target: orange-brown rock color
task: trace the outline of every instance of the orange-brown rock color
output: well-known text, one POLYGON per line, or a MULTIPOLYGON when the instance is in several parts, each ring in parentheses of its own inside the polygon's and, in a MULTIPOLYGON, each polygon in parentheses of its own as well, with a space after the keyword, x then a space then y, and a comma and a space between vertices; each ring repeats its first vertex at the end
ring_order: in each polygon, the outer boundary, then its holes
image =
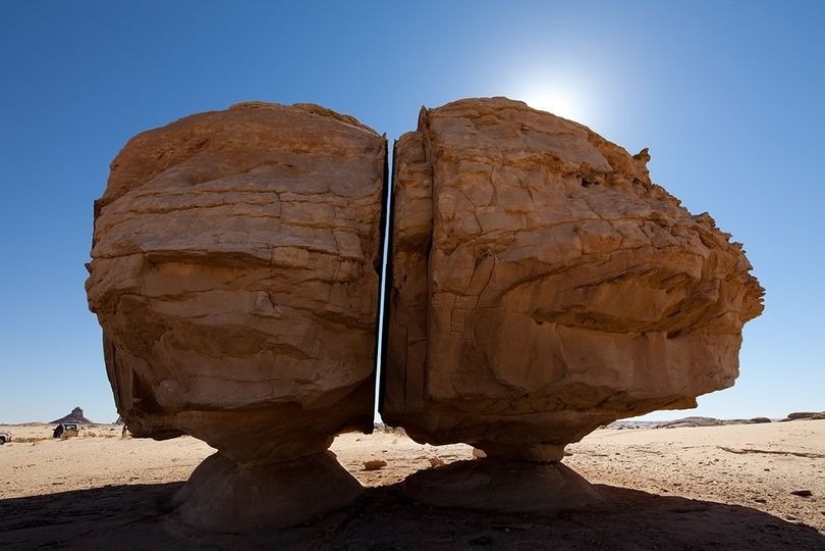
POLYGON ((418 441, 439 444, 469 442, 493 456, 558 462, 566 444, 577 441, 603 423, 660 409, 692 407, 698 395, 732 386, 737 374, 742 325, 762 312, 762 291, 740 246, 718 229, 709 214, 692 215, 649 177, 647 149, 634 156, 581 125, 504 98, 460 100, 435 109, 422 109, 417 129, 396 142, 394 165, 394 198, 388 298, 389 325, 382 417, 390 424, 401 425, 418 441))
MULTIPOLYGON (((396 142, 381 412, 386 423, 404 427, 415 440, 432 444, 466 443, 482 449, 487 458, 416 476, 405 487, 409 496, 436 504, 540 512, 594 504, 602 498, 582 477, 563 465, 564 448, 605 423, 659 409, 693 407, 696 396, 733 385, 744 323, 762 313, 762 292, 740 245, 718 229, 709 214, 693 215, 648 176, 646 148, 634 156, 583 126, 505 98, 462 100, 421 112, 417 129, 396 142)), ((95 207, 95 229, 87 292, 103 329, 105 359, 118 410, 134 435, 164 439, 188 433, 218 449, 195 470, 175 502, 177 519, 203 530, 228 525, 239 531, 281 528, 348 504, 362 489, 327 450, 336 433, 372 429, 383 206, 386 189, 386 140, 354 119, 317 106, 249 103, 190 117, 134 137, 114 161, 106 191, 95 207)))
MULTIPOLYGON (((303 460, 323 470, 333 464, 323 454, 337 432, 354 428, 371 431, 374 409, 374 365, 381 256, 380 229, 386 158, 386 140, 353 119, 314 105, 283 106, 248 102, 223 111, 191 116, 134 137, 112 163, 107 189, 95 206, 95 233, 87 288, 90 306, 103 328, 106 364, 119 412, 134 435, 161 439, 189 433, 219 450, 192 479, 195 486, 213 485, 213 496, 191 491, 202 503, 191 508, 202 512, 208 500, 238 499, 228 480, 247 485, 251 473, 266 473, 259 478, 261 495, 282 495, 277 466, 315 454, 319 458, 303 460)), ((334 480, 316 476, 317 490, 334 496, 327 482, 350 498, 361 488, 350 476, 329 470, 334 480)), ((305 507, 323 508, 330 501, 306 496, 305 507)), ((265 522, 242 513, 237 522, 265 522)), ((220 520, 232 522, 225 509, 220 520)))

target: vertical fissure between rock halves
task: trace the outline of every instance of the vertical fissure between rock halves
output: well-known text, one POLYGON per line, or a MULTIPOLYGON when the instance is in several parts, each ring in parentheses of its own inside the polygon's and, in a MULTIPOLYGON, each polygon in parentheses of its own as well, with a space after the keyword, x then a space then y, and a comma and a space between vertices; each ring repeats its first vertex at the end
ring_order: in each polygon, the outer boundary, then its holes
POLYGON ((387 146, 389 141, 385 142, 386 152, 384 164, 384 181, 382 202, 381 225, 382 230, 381 243, 380 289, 378 311, 378 322, 376 328, 376 347, 375 362, 376 378, 374 418, 377 422, 380 418, 379 411, 383 410, 386 384, 386 372, 384 368, 388 354, 388 342, 390 306, 390 295, 392 275, 392 231, 394 220, 393 209, 393 179, 390 175, 395 173, 395 165, 397 140, 393 140, 392 151, 387 146))

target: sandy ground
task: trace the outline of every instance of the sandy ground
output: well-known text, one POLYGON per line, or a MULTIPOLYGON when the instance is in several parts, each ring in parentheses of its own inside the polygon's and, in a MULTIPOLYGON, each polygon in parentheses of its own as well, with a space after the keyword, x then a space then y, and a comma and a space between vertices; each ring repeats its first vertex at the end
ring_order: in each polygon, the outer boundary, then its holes
POLYGON ((277 533, 246 535, 207 535, 194 533, 170 520, 168 503, 198 463, 215 450, 188 436, 164 442, 121 437, 119 428, 108 426, 83 428, 78 437, 53 441, 50 425, 0 426, 0 432, 11 431, 16 439, 0 448, 0 549, 355 549, 374 550, 409 549, 825 549, 825 421, 798 421, 770 424, 648 430, 599 430, 569 448, 564 462, 597 486, 603 503, 584 510, 545 514, 510 514, 428 506, 411 501, 403 493, 403 478, 417 471, 472 458, 472 448, 462 445, 438 447, 416 444, 402 434, 387 432, 339 435, 332 448, 341 462, 367 489, 350 508, 277 533), (388 464, 380 470, 364 471, 365 460, 384 459, 388 464))

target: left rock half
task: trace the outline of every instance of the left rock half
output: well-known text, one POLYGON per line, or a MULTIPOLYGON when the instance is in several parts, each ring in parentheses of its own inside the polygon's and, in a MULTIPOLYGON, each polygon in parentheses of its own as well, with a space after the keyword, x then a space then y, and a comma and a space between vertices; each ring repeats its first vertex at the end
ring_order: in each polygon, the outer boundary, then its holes
POLYGON ((94 236, 86 288, 90 307, 102 325, 105 362, 119 412, 135 436, 165 439, 188 433, 219 450, 194 473, 178 514, 189 524, 236 530, 279 527, 340 506, 356 496, 361 487, 325 451, 337 433, 349 430, 372 431, 374 409, 375 357, 387 140, 356 120, 316 105, 243 103, 224 111, 197 114, 132 138, 113 162, 106 192, 95 204, 94 236), (283 503, 301 470, 300 502, 283 503), (257 511, 243 506, 246 488, 255 488, 257 511))

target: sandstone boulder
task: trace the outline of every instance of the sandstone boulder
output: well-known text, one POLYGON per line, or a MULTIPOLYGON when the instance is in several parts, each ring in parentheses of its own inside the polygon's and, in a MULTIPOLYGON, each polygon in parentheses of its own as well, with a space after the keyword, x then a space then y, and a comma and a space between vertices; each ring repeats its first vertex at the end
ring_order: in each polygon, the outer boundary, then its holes
POLYGON ((460 100, 435 109, 422 109, 417 129, 396 141, 393 172, 394 192, 388 290, 385 369, 381 413, 387 424, 403 426, 413 439, 434 444, 466 442, 492 456, 552 463, 561 459, 565 445, 614 420, 662 409, 695 407, 695 396, 731 386, 737 376, 742 324, 762 313, 762 291, 740 244, 731 242, 708 214, 692 215, 649 177, 647 149, 634 156, 581 125, 504 98, 460 100))
MULTIPOLYGON (((90 309, 96 313, 103 330, 105 359, 118 410, 134 435, 161 439, 189 433, 218 449, 218 456, 193 479, 191 511, 226 511, 257 479, 261 496, 283 492, 277 464, 324 452, 336 433, 350 429, 372 430, 374 401, 374 365, 381 256, 381 225, 387 141, 354 119, 317 106, 247 103, 223 111, 198 114, 134 137, 113 162, 106 192, 95 204, 95 231, 87 289, 90 309), (242 468, 221 492, 230 503, 204 505, 210 476, 226 478, 228 470, 242 468)), ((323 471, 330 460, 307 460, 304 470, 318 464, 323 471)), ((212 518, 191 513, 183 517, 208 524, 212 518)), ((329 500, 303 496, 322 510, 329 500)), ((340 484, 351 498, 353 479, 340 484)), ((324 477, 316 473, 316 486, 323 486, 324 477)))

